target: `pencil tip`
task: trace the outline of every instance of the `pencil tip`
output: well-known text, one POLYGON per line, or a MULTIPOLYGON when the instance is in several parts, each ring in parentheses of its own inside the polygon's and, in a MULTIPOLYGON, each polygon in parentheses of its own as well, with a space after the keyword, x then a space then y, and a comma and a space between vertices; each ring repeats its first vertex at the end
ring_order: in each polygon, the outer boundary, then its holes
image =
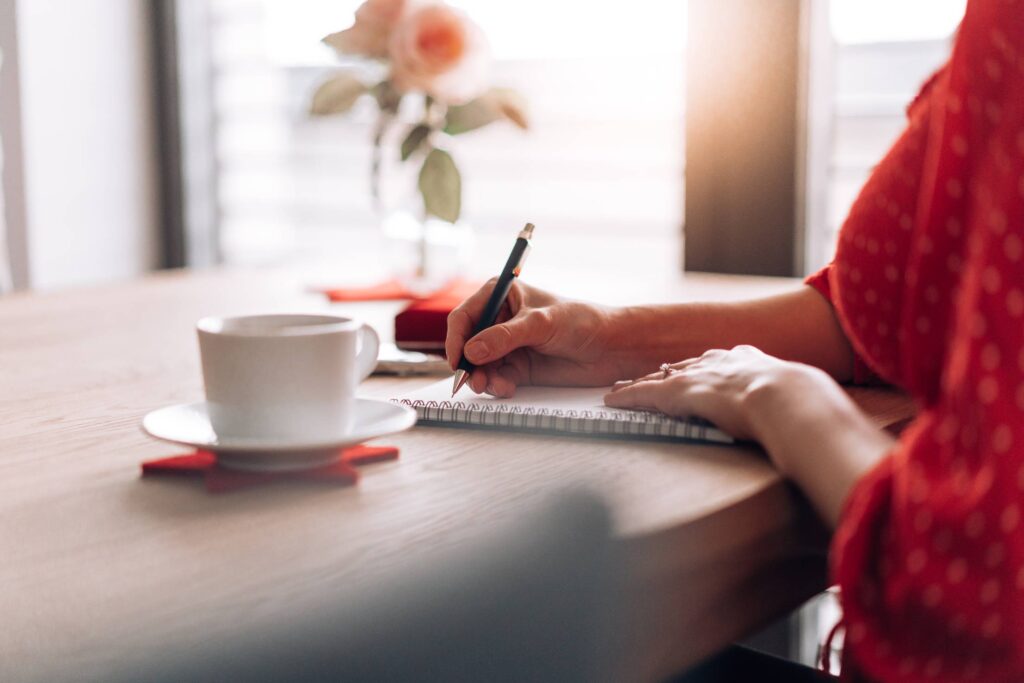
POLYGON ((469 373, 460 369, 455 372, 454 378, 452 395, 453 399, 454 397, 469 378, 469 373))

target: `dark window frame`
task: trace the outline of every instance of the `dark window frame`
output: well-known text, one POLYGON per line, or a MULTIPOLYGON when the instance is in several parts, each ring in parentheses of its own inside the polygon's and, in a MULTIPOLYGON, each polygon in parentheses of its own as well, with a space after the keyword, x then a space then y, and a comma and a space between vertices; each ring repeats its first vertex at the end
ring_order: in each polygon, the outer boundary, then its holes
POLYGON ((162 266, 166 268, 211 266, 220 263, 217 164, 215 148, 215 115, 212 84, 213 75, 210 71, 209 8, 205 0, 150 0, 154 92, 157 120, 157 146, 162 266))
POLYGON ((687 52, 686 157, 685 165, 684 270, 779 276, 803 275, 807 217, 801 188, 809 173, 804 161, 807 150, 805 105, 807 13, 804 0, 690 0, 687 52))

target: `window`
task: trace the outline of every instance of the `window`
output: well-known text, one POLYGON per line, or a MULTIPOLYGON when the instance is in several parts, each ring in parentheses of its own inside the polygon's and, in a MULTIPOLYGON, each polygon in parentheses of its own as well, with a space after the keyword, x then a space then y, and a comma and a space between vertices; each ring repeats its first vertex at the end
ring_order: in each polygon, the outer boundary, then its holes
POLYGON ((842 222, 874 165, 879 162, 905 125, 905 109, 924 81, 949 55, 952 36, 964 13, 966 0, 830 0, 828 28, 832 47, 830 88, 822 96, 828 98, 832 112, 827 189, 823 224, 814 228, 823 231, 815 252, 809 255, 809 269, 813 270, 830 261, 842 222))
MULTIPOLYGON (((529 101, 533 128, 525 134, 502 123, 459 137, 452 148, 464 176, 464 216, 481 237, 482 248, 493 235, 497 253, 508 249, 508 237, 525 219, 537 223, 547 251, 532 258, 566 258, 636 264, 638 271, 651 269, 653 259, 673 273, 677 271, 682 207, 685 4, 638 0, 626 7, 611 3, 589 5, 581 18, 579 5, 524 0, 513 5, 477 0, 450 3, 465 8, 489 36, 495 60, 493 82, 521 90, 529 101), (574 247, 589 240, 599 240, 606 248, 581 251, 574 247)), ((332 53, 318 43, 323 34, 346 27, 358 2, 337 0, 209 0, 211 9, 221 247, 228 263, 251 263, 310 256, 340 249, 355 234, 370 242, 379 236, 378 219, 370 208, 368 180, 373 103, 363 102, 346 118, 312 120, 305 114, 311 90, 337 63, 332 53)))

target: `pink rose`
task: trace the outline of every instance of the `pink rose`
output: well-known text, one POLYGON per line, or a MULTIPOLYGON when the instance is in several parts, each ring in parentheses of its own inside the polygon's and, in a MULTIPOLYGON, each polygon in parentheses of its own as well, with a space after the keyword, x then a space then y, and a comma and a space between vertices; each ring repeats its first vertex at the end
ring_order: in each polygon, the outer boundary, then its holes
POLYGON ((377 58, 387 58, 392 31, 408 7, 412 4, 412 0, 367 0, 355 11, 355 20, 352 26, 345 30, 328 35, 322 41, 340 53, 359 55, 377 58))
POLYGON ((481 94, 486 89, 489 60, 489 50, 482 31, 462 12, 441 4, 434 4, 413 9, 405 14, 394 29, 389 46, 392 63, 392 81, 399 90, 422 90, 439 101, 450 104, 464 103, 481 94))

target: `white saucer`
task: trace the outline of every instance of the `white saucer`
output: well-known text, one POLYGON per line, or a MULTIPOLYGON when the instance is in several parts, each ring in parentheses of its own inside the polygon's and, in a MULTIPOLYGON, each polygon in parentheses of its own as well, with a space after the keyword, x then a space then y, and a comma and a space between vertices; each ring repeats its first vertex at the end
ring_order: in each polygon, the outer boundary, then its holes
POLYGON ((197 448, 215 453, 220 464, 227 467, 255 471, 280 471, 304 469, 328 464, 337 459, 339 450, 345 447, 360 444, 370 439, 406 430, 416 422, 416 412, 411 408, 386 401, 356 398, 354 424, 349 430, 336 434, 312 435, 308 438, 288 440, 218 435, 210 423, 205 402, 175 405, 156 410, 145 416, 142 423, 142 430, 155 439, 197 448))

